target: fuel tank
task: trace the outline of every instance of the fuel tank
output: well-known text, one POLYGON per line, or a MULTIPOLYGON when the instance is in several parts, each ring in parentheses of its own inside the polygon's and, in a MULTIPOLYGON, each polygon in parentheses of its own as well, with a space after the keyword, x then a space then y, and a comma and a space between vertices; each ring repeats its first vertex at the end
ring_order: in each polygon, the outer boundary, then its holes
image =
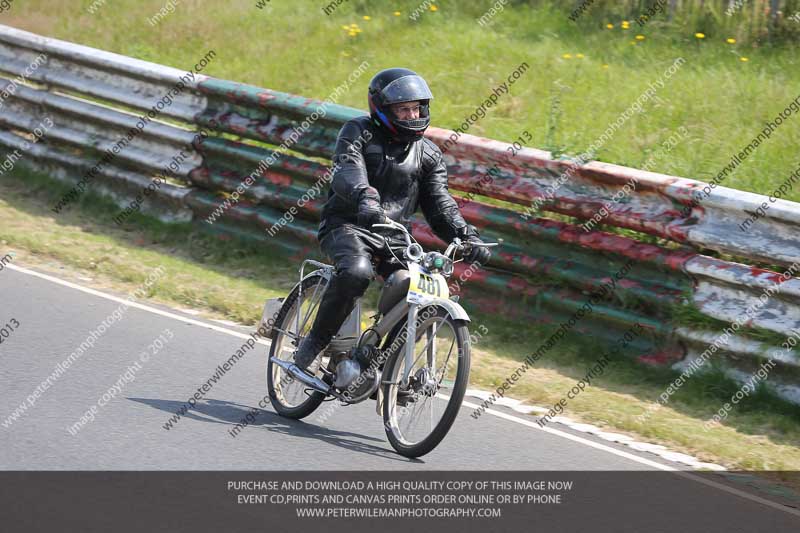
POLYGON ((406 297, 410 284, 410 272, 405 269, 399 269, 392 273, 385 281, 379 298, 378 305, 379 312, 383 315, 387 313, 398 303, 406 297))

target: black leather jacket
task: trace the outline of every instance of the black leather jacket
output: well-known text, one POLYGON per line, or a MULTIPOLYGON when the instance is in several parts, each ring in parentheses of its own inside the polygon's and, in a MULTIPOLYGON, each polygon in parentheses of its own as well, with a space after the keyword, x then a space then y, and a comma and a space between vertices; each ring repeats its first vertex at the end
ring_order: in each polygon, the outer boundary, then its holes
POLYGON ((477 235, 476 228, 466 223, 455 201, 448 192, 447 169, 440 149, 430 140, 422 138, 411 143, 397 143, 389 140, 367 115, 349 120, 340 130, 332 162, 336 167, 332 175, 328 198, 323 207, 318 233, 319 241, 331 230, 346 223, 356 224, 359 198, 364 188, 373 187, 379 192, 381 205, 387 216, 410 229, 410 217, 421 207, 425 218, 436 235, 447 243, 458 237, 477 235))

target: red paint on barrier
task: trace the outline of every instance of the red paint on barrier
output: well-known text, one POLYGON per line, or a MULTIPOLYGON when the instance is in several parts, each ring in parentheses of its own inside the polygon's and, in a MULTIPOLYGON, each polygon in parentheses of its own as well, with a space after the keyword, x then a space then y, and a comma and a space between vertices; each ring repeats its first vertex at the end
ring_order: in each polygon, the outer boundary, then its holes
POLYGON ((685 352, 680 347, 674 346, 657 352, 640 355, 636 358, 639 362, 653 366, 663 366, 676 363, 685 357, 685 352))

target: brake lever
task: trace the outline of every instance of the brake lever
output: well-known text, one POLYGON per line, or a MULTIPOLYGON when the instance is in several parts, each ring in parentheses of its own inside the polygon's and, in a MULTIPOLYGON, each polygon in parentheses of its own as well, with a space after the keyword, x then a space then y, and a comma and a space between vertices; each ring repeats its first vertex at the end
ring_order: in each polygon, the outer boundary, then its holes
POLYGON ((457 243, 459 239, 455 238, 453 242, 456 244, 456 249, 461 251, 462 258, 458 260, 454 260, 453 263, 464 261, 464 256, 469 253, 472 247, 491 247, 498 246, 504 242, 504 238, 498 238, 498 242, 490 243, 484 242, 480 242, 480 243, 467 240, 457 243))
POLYGON ((475 242, 466 240, 461 243, 461 248, 468 249, 472 247, 491 247, 498 246, 504 242, 504 239, 498 237, 498 242, 475 242))

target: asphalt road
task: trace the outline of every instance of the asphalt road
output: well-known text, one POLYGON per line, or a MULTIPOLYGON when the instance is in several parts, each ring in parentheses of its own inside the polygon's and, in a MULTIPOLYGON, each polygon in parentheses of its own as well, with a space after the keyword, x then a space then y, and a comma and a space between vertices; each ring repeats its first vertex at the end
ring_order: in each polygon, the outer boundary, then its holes
MULTIPOLYGON (((376 413, 374 400, 338 409, 322 425, 314 423, 315 414, 302 421, 285 420, 269 407, 259 413, 254 423, 233 438, 229 432, 266 394, 264 371, 268 347, 260 344, 248 352, 206 392, 203 399, 168 431, 162 426, 246 340, 226 332, 249 334, 252 330, 206 322, 221 331, 131 307, 52 383, 18 419, 9 423, 9 416, 101 323, 119 307, 120 303, 7 268, 0 277, 1 323, 15 319, 20 325, 0 346, 0 375, 4 385, 0 391, 0 421, 9 425, 0 427, 1 469, 126 470, 151 469, 193 470, 268 469, 317 469, 594 470, 648 470, 654 467, 495 416, 470 417, 466 406, 440 447, 418 461, 399 457, 386 440, 381 419, 376 413), (130 368, 133 381, 119 383, 121 391, 94 414, 95 419, 82 426, 74 436, 69 430, 130 368), (174 335, 157 354, 150 346, 160 334, 167 340, 166 328, 174 335), (148 362, 140 361, 142 351, 151 354, 148 362)), ((165 308, 159 308, 194 321, 193 317, 165 308)))
MULTIPOLYGON (((465 407, 444 442, 433 452, 415 461, 398 456, 387 442, 372 401, 339 409, 323 423, 315 423, 313 414, 305 422, 279 418, 270 407, 260 411, 254 423, 233 438, 229 432, 266 394, 264 375, 267 347, 259 344, 214 384, 201 401, 168 431, 163 425, 243 342, 250 330, 196 319, 179 311, 155 306, 128 307, 121 319, 113 324, 14 421, 8 417, 120 304, 113 295, 85 290, 6 267, 0 274, 0 327, 13 319, 18 325, 0 347, 0 470, 455 470, 679 470, 683 467, 652 455, 561 429, 553 432, 542 431, 518 414, 500 407, 474 421, 469 415, 473 408, 465 407), (139 367, 108 403, 94 412, 94 418, 73 435, 69 429, 138 361, 139 367), (158 336, 170 337, 157 354, 149 347, 158 336), (147 362, 140 361, 142 351, 153 354, 147 362)), ((726 496, 765 512, 775 510, 727 491, 726 496)), ((696 490, 715 491, 710 485, 687 481, 696 490)))

